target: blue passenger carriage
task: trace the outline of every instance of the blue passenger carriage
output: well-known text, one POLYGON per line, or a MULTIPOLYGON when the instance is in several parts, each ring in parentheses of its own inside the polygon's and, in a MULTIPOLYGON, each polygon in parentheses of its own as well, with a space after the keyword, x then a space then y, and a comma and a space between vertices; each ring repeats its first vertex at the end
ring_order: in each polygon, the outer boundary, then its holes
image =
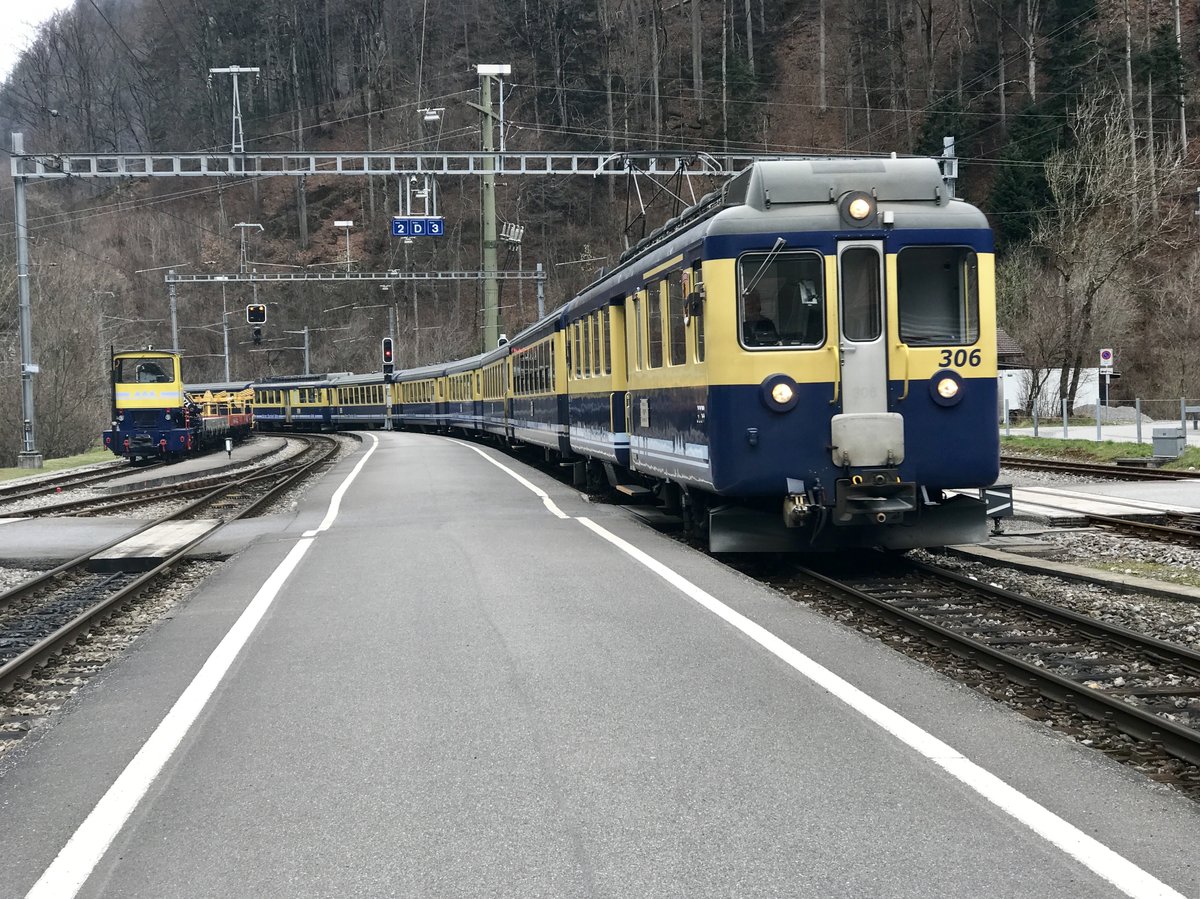
POLYGON ((566 354, 561 313, 548 316, 515 336, 509 345, 512 384, 509 408, 509 435, 512 440, 566 456, 571 454, 567 425, 567 401, 566 354))
POLYGON ((393 376, 394 388, 399 393, 399 419, 404 427, 430 431, 439 430, 443 425, 444 374, 447 364, 442 363, 398 372, 393 376))
POLYGON ((332 402, 333 397, 331 376, 322 374, 288 379, 268 379, 254 384, 254 401, 258 430, 326 431, 332 428, 332 402))
POLYGON ((335 429, 368 429, 391 428, 394 405, 392 399, 392 384, 385 382, 381 373, 356 374, 344 373, 329 376, 330 425, 335 429))

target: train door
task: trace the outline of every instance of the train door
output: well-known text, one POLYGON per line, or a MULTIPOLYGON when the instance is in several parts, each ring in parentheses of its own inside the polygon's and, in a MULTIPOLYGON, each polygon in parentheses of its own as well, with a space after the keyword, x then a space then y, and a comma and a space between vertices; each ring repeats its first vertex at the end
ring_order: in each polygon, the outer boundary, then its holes
POLYGON ((876 241, 848 241, 839 244, 838 252, 840 393, 841 413, 833 417, 833 456, 835 464, 846 466, 894 465, 903 460, 903 421, 900 415, 888 412, 888 358, 886 338, 883 243, 876 241))

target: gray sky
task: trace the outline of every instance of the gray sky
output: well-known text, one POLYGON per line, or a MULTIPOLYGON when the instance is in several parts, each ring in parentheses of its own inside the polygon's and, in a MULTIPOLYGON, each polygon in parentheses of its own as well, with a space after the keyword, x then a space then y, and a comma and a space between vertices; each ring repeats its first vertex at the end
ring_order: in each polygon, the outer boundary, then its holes
POLYGON ((27 47, 36 31, 37 25, 52 16, 53 13, 72 4, 72 0, 0 0, 0 78, 7 78, 16 62, 20 52, 27 47))

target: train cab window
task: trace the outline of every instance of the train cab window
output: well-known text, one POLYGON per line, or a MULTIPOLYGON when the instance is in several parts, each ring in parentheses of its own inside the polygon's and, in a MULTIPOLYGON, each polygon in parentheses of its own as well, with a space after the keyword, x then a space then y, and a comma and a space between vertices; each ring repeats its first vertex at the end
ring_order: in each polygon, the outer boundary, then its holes
POLYGON ((648 367, 653 368, 660 368, 663 364, 663 331, 661 289, 661 281, 650 286, 647 293, 648 332, 648 367))
MULTIPOLYGON (((771 347, 818 347, 825 341, 825 306, 822 256, 814 252, 772 253, 749 253, 739 260, 739 305, 740 337, 743 345, 750 348, 771 347)), ((703 332, 698 332, 698 356, 703 357, 703 332)), ((695 289, 699 289, 699 272, 697 268, 695 289)))
POLYGON ((669 365, 686 364, 686 335, 683 281, 683 271, 676 271, 669 274, 667 278, 669 332, 669 365))
POLYGON ((906 247, 899 252, 897 262, 899 338, 908 345, 959 345, 976 343, 979 336, 978 264, 976 253, 968 247, 906 247))
POLYGON ((119 383, 172 383, 175 378, 175 367, 173 359, 165 357, 154 359, 122 358, 115 360, 115 380, 119 383))

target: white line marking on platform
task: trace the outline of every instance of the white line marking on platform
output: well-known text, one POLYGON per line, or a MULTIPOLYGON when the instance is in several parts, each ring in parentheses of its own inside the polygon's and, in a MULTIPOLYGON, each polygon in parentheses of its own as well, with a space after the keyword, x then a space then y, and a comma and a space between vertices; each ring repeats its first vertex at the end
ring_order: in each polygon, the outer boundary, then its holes
POLYGON ((77 894, 197 718, 294 570, 313 543, 316 535, 330 526, 337 516, 343 496, 377 446, 379 440, 372 434, 373 445, 334 493, 322 524, 314 531, 306 532, 272 573, 155 730, 27 894, 25 899, 70 899, 77 894))
MULTIPOLYGON (((949 745, 869 695, 748 618, 740 614, 664 564, 586 517, 579 516, 574 519, 631 557, 738 630, 860 714, 926 758, 1133 899, 1186 899, 1183 895, 975 763, 949 745)), ((568 517, 551 504, 545 492, 477 447, 465 444, 537 495, 560 519, 568 517)))
POLYGON ((340 511, 340 504, 346 492, 361 470, 379 445, 379 440, 374 434, 370 434, 372 446, 334 493, 324 520, 315 530, 305 532, 303 536, 308 537, 314 537, 330 527, 340 511))
POLYGON ((30 520, 26 517, 14 517, 12 518, 0 518, 0 525, 19 522, 26 520, 30 520))
POLYGON ((460 441, 455 441, 477 453, 489 462, 503 471, 528 489, 541 499, 548 510, 557 517, 561 519, 567 519, 571 517, 561 511, 545 492, 517 472, 491 457, 488 453, 479 448, 460 441))
POLYGON ((720 617, 819 686, 922 755, 1129 896, 1139 899, 1157 897, 1184 898, 1181 894, 959 753, 952 747, 857 688, 756 623, 737 612, 651 556, 587 518, 578 516, 576 520, 670 583, 694 601, 720 617))

